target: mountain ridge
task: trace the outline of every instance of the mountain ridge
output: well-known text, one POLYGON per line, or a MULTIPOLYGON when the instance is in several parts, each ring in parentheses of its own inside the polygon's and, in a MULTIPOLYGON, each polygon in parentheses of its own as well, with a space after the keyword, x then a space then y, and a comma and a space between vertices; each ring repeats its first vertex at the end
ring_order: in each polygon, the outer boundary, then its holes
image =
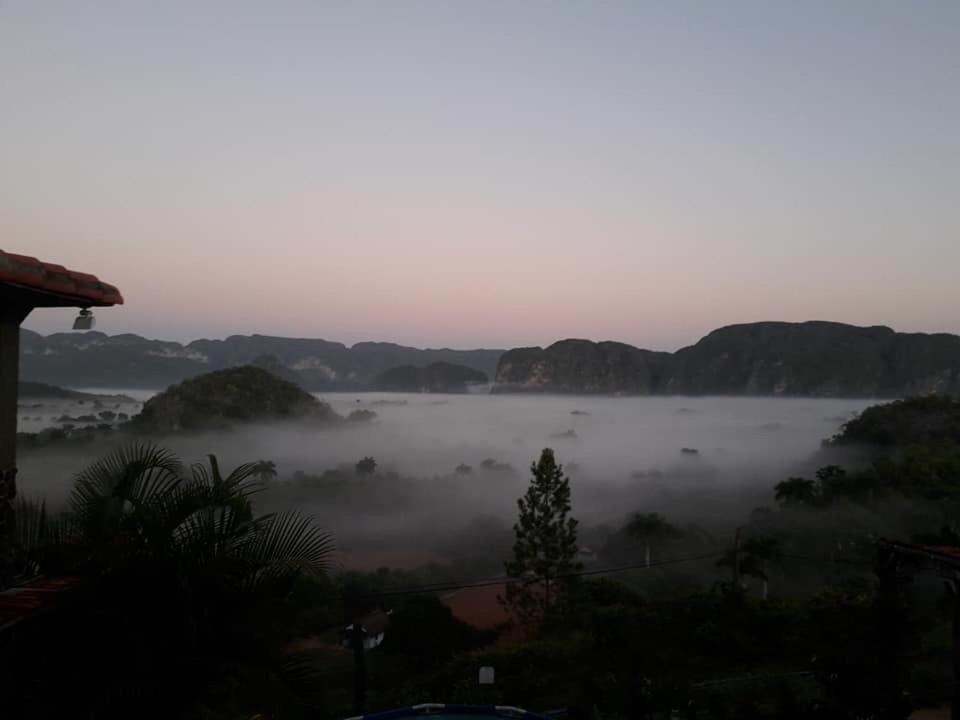
POLYGON ((342 343, 322 339, 296 338, 262 335, 233 335, 222 340, 199 339, 186 343, 148 339, 131 333, 109 336, 101 332, 40 334, 24 329, 21 333, 21 376, 23 380, 70 387, 162 388, 208 372, 252 363, 268 358, 295 375, 298 384, 311 391, 358 390, 366 389, 377 375, 393 367, 405 365, 425 366, 437 362, 447 362, 465 366, 492 376, 502 349, 455 350, 447 348, 422 349, 391 343, 360 342, 348 347, 342 343))
POLYGON ((365 341, 349 346, 332 340, 237 334, 221 340, 198 339, 186 344, 145 338, 132 334, 109 336, 99 332, 40 334, 24 329, 21 335, 21 379, 70 387, 141 388, 159 389, 211 371, 250 364, 259 365, 311 391, 374 390, 384 373, 400 368, 413 378, 412 370, 443 362, 464 367, 494 378, 493 392, 658 395, 730 395, 840 397, 899 397, 934 393, 960 396, 960 336, 947 333, 901 333, 882 325, 864 327, 826 321, 789 322, 769 321, 729 325, 713 330, 697 342, 671 353, 644 349, 620 342, 564 339, 545 347, 463 350, 414 348, 393 343, 365 341))
POLYGON ((960 336, 943 333, 899 333, 886 326, 863 327, 826 321, 790 322, 771 321, 730 325, 711 331, 697 343, 667 354, 618 343, 567 339, 543 348, 516 348, 502 354, 495 377, 494 392, 666 395, 737 395, 827 397, 898 397, 933 393, 960 396, 960 336))
POLYGON ((487 374, 471 368, 444 362, 436 362, 424 367, 417 367, 409 365, 394 367, 378 375, 373 382, 375 389, 386 391, 440 393, 466 393, 474 386, 486 385, 489 381, 487 374))

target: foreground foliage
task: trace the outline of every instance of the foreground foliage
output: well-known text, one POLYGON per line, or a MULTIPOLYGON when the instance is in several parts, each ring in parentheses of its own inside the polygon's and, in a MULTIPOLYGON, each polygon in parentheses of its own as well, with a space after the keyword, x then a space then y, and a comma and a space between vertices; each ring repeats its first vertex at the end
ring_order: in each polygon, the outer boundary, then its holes
POLYGON ((295 687, 304 680, 304 668, 283 653, 285 605, 297 580, 304 575, 323 575, 333 548, 332 539, 308 518, 295 513, 256 515, 251 500, 260 487, 252 478, 257 466, 247 464, 223 474, 215 458, 187 469, 170 452, 144 444, 120 449, 77 474, 66 513, 50 517, 43 505, 21 504, 20 539, 26 562, 40 571, 81 576, 84 582, 62 614, 63 622, 45 624, 43 631, 69 634, 55 639, 55 647, 69 650, 55 658, 45 657, 40 638, 24 649, 20 701, 37 717, 84 696, 90 704, 87 711, 94 717, 156 717, 188 707, 219 706, 218 693, 225 691, 233 703, 261 709, 263 703, 302 704, 295 687), (42 687, 57 687, 58 694, 44 693, 42 687))

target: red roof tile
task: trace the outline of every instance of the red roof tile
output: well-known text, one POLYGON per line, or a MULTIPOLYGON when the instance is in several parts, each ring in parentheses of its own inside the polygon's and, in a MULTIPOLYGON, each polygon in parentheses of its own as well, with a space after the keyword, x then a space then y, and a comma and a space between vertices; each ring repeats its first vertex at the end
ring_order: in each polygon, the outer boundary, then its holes
POLYGON ((96 276, 70 270, 60 265, 40 261, 33 257, 0 251, 0 283, 5 283, 58 296, 67 299, 77 306, 107 306, 123 304, 123 297, 115 286, 100 281, 96 276))
POLYGON ((925 545, 921 548, 931 553, 943 556, 949 557, 955 560, 960 560, 960 548, 952 546, 948 546, 938 545, 934 546, 930 545, 925 545))
POLYGON ((60 577, 56 578, 37 578, 16 587, 9 588, 0 592, 0 631, 37 613, 53 607, 59 600, 63 592, 70 590, 79 584, 79 578, 73 577, 60 577))

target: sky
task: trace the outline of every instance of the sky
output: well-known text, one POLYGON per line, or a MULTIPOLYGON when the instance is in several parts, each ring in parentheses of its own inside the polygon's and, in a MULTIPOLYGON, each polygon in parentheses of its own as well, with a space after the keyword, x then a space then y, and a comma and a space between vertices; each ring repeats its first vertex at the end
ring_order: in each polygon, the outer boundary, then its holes
MULTIPOLYGON (((652 1, 321 2, 0 0, 0 248, 91 272, 122 289, 126 305, 97 312, 99 331, 177 340, 251 333, 455 347, 542 345, 564 337, 611 339, 665 351, 693 343, 712 328, 737 322, 822 319, 916 331, 960 332, 960 7, 956 0, 652 1)), ((69 329, 73 312, 38 309, 24 326, 45 333, 69 329)))

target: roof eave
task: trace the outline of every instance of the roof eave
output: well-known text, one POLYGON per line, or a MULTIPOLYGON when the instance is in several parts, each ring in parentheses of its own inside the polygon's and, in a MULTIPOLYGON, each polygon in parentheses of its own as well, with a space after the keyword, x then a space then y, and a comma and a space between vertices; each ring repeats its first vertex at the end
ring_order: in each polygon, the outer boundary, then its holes
POLYGON ((58 293, 10 282, 0 282, 0 295, 9 301, 30 307, 77 307, 81 308, 100 307, 110 307, 124 304, 123 298, 118 293, 115 301, 98 300, 71 294, 58 293))

